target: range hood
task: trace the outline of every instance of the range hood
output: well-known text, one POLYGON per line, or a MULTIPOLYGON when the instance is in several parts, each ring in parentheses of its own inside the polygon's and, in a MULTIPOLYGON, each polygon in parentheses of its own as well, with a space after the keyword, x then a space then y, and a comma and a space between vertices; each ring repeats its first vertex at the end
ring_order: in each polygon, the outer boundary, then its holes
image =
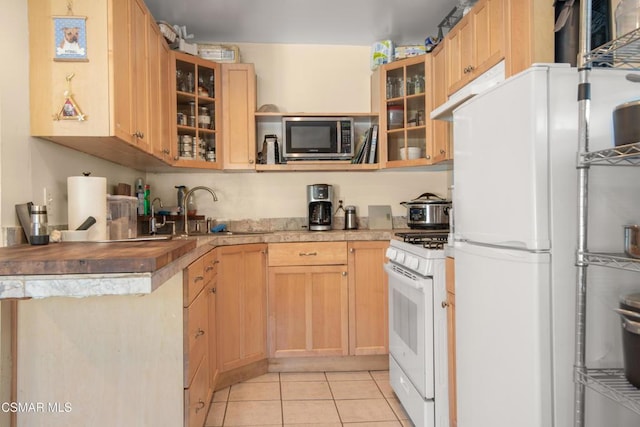
POLYGON ((447 101, 432 111, 430 117, 434 120, 438 120, 453 121, 453 110, 472 97, 505 80, 505 68, 504 59, 497 64, 456 92, 450 96, 447 101))

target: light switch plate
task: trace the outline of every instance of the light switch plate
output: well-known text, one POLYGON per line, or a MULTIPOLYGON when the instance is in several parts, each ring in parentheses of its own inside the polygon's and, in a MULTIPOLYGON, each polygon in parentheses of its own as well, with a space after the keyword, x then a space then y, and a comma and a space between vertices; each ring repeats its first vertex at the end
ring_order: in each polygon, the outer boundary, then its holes
POLYGON ((369 229, 392 229, 392 214, 390 205, 369 205, 368 209, 369 229))

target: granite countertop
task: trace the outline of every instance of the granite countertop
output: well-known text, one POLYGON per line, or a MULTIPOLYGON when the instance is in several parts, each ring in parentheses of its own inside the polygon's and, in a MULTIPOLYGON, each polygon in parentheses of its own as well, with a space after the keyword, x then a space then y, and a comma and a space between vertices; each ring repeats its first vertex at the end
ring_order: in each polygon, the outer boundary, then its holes
POLYGON ((0 298, 42 298, 58 296, 82 297, 108 295, 137 295, 151 293, 167 280, 214 247, 240 244, 259 243, 345 241, 390 240, 398 230, 363 230, 301 231, 281 231, 252 234, 209 234, 164 240, 107 243, 91 242, 50 243, 44 246, 21 245, 0 248, 0 298))

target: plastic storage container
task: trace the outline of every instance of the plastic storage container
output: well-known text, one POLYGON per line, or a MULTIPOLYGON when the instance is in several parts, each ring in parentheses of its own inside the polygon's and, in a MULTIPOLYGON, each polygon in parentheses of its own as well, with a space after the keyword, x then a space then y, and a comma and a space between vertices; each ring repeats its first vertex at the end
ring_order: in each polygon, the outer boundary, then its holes
POLYGON ((137 198, 128 196, 115 196, 109 195, 107 198, 108 206, 107 219, 109 235, 109 240, 115 240, 133 238, 137 237, 137 198))

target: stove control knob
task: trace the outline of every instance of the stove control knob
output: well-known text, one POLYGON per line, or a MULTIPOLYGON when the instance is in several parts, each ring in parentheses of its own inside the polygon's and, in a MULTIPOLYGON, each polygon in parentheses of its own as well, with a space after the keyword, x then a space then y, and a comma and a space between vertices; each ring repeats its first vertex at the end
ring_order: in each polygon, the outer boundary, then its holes
POLYGON ((419 265, 419 261, 417 258, 410 256, 408 256, 405 264, 407 267, 415 271, 417 271, 419 265))
POLYGON ((392 260, 396 260, 395 259, 397 252, 396 250, 390 247, 388 247, 386 253, 386 257, 392 260))

